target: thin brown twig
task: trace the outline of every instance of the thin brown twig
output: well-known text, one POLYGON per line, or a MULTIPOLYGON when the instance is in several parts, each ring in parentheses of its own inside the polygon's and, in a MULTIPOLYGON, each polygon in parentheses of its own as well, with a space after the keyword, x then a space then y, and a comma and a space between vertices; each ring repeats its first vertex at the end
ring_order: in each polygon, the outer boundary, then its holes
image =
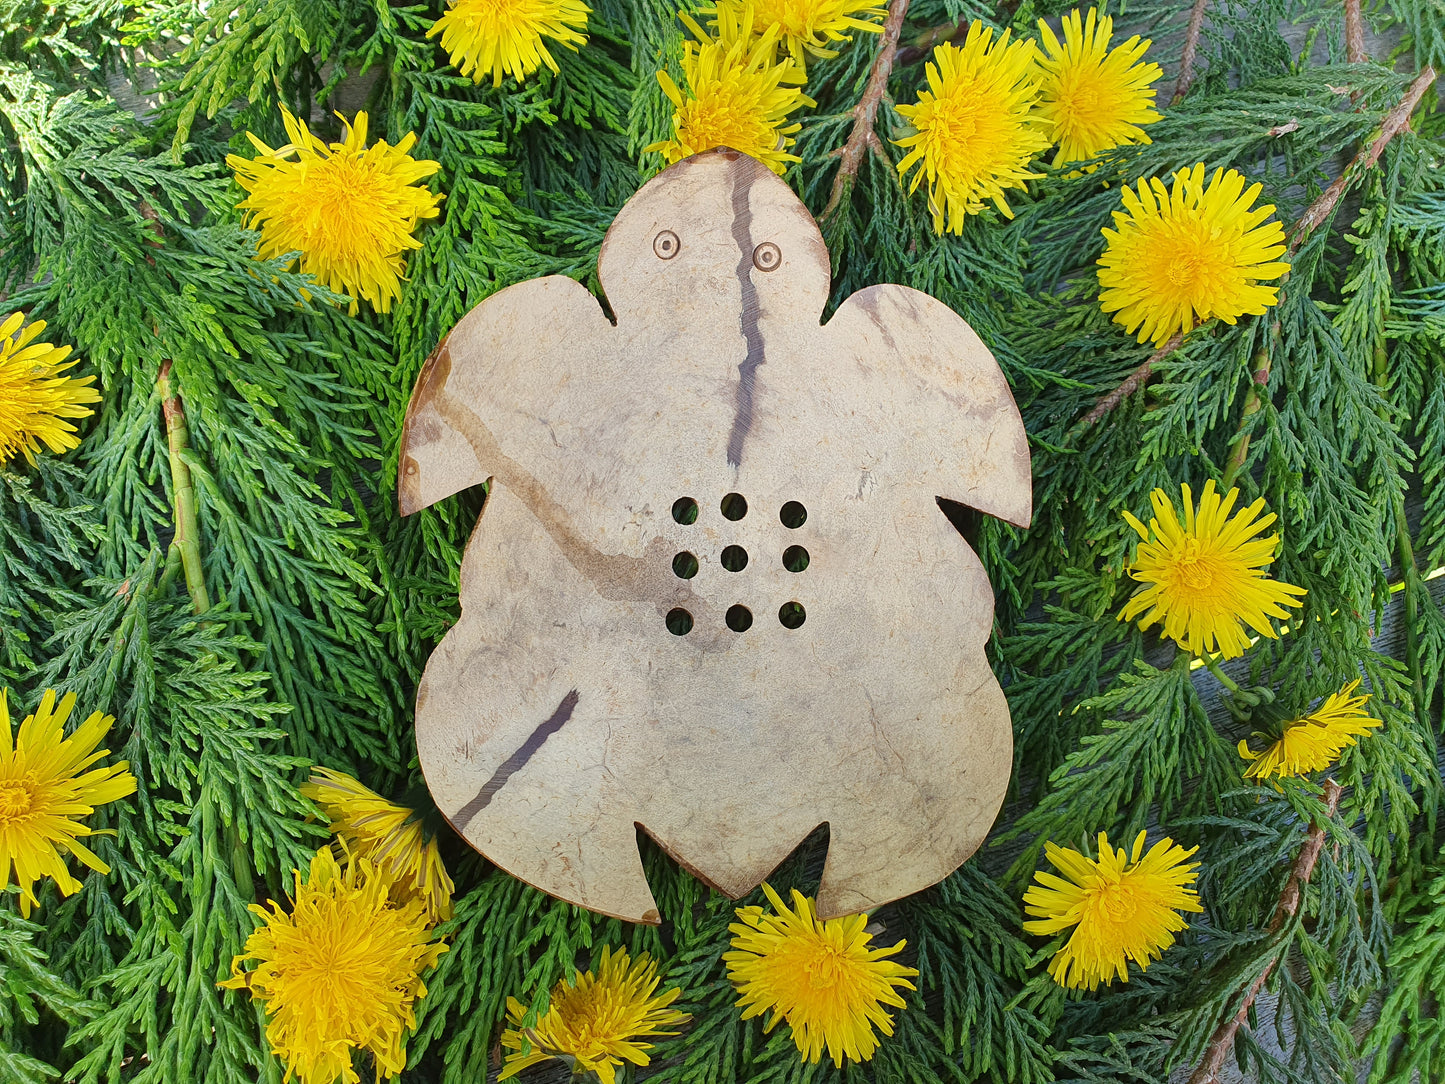
MULTIPOLYGON (((1279 959, 1277 955, 1249 988, 1237 1013, 1218 1027, 1212 1036, 1200 1064, 1189 1079, 1188 1084, 1214 1084, 1233 1046, 1235 1036, 1239 1029, 1247 1024, 1249 1011, 1279 959)), ((1325 828, 1324 823, 1315 823, 1311 828, 1298 852, 1268 928, 1271 933, 1276 932, 1298 912, 1304 888, 1311 876, 1324 842, 1325 828)), ((1326 779, 1323 788, 1327 819, 1334 818, 1343 789, 1333 779, 1326 779)))
POLYGON ((1364 26, 1361 0, 1344 0, 1344 36, 1347 60, 1352 64, 1366 63, 1368 59, 1364 47, 1364 26))
POLYGON ((820 217, 825 220, 834 213, 851 189, 864 155, 870 144, 870 136, 876 141, 874 126, 879 105, 886 90, 909 0, 892 0, 883 28, 881 45, 863 95, 854 111, 855 121, 843 151, 828 203, 820 217))
POLYGON ((1202 30, 1202 26, 1207 0, 1194 0, 1183 46, 1180 71, 1173 96, 1170 105, 1178 104, 1186 95, 1194 79, 1194 60, 1202 30))
MULTIPOLYGON (((1383 120, 1380 133, 1368 148, 1362 149, 1325 191, 1307 209, 1292 232, 1287 247, 1287 258, 1293 258, 1313 230, 1326 220, 1353 179, 1361 172, 1374 166, 1389 141, 1407 126, 1410 115, 1436 77, 1433 68, 1427 66, 1408 89, 1404 97, 1383 120)), ((1266 393, 1272 366, 1273 352, 1263 347, 1255 356, 1256 364, 1236 435, 1232 442, 1223 482, 1227 491, 1245 464, 1250 442, 1247 426, 1252 416, 1261 409, 1266 393)), ((1287 270, 1280 280, 1280 291, 1277 304, 1282 304, 1289 275, 1287 270)), ((1271 339, 1277 343, 1279 336, 1279 322, 1277 318, 1271 326, 1271 339)))
MULTIPOLYGON (((1433 68, 1427 65, 1412 83, 1403 98, 1383 119, 1379 133, 1367 148, 1362 149, 1325 191, 1309 206, 1290 232, 1285 258, 1293 258, 1311 232, 1327 219, 1352 181, 1363 171, 1373 167, 1391 139, 1407 127, 1411 114, 1437 77, 1433 68)), ((1177 333, 1168 343, 1130 373, 1118 387, 1100 397, 1074 430, 1081 431, 1095 424, 1147 381, 1156 363, 1179 346, 1180 337, 1177 333)), ((1254 370, 1254 386, 1262 388, 1268 384, 1272 361, 1267 352, 1254 370)), ((1243 451, 1247 449, 1248 433, 1239 433, 1235 443, 1243 442, 1243 449, 1232 448, 1231 461, 1238 457, 1242 466, 1243 451)), ((1287 271, 1281 282, 1281 289, 1289 276, 1287 271)), ((1249 411, 1242 420, 1242 425, 1254 411, 1249 411)), ((1260 409, 1257 398, 1253 409, 1260 409)))
POLYGON ((1311 204, 1292 232, 1289 250, 1291 256, 1296 252, 1308 235, 1327 218, 1357 174, 1374 166, 1388 143, 1407 126, 1412 113, 1437 77, 1434 68, 1427 65, 1412 83, 1403 98, 1383 119, 1380 131, 1368 148, 1362 149, 1329 187, 1311 204))
POLYGON ((1155 364, 1181 345, 1183 332, 1176 332, 1166 343, 1135 369, 1114 389, 1098 399, 1094 406, 1081 420, 1078 426, 1080 430, 1089 428, 1111 411, 1147 381, 1155 364))

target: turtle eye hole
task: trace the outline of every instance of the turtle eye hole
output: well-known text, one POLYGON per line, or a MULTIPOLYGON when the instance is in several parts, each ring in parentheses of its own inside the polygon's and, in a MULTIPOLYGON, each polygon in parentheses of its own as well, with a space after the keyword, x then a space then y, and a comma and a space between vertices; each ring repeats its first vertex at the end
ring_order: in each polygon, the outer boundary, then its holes
POLYGON ((680 242, 678 237, 672 230, 663 230, 654 237, 653 247, 655 255, 662 260, 669 260, 675 257, 680 250, 680 242))

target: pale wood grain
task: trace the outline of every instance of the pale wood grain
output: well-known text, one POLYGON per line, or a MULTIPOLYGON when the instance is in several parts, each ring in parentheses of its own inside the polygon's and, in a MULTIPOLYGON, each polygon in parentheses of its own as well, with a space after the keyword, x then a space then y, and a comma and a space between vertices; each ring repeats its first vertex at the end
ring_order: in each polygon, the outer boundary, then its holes
POLYGON ((1023 526, 1032 516, 1028 446, 1003 374, 972 330, 945 305, 903 286, 875 286, 850 297, 827 324, 819 323, 830 283, 828 256, 812 217, 783 182, 751 158, 720 150, 679 163, 646 185, 620 212, 602 247, 598 268, 616 326, 583 287, 565 278, 536 279, 497 293, 466 315, 426 364, 407 415, 399 498, 405 514, 491 478, 490 495, 461 567, 462 618, 433 653, 418 695, 416 741, 435 801, 466 839, 505 870, 563 899, 636 922, 660 920, 637 854, 638 825, 698 877, 733 897, 752 889, 814 828, 827 821, 831 843, 817 903, 825 916, 866 910, 937 883, 977 849, 999 809, 1012 763, 1008 707, 983 654, 992 621, 992 590, 975 554, 942 515, 935 498, 954 499, 1023 526), (683 496, 700 505, 695 524, 675 523, 671 508, 683 496), (805 505, 807 522, 792 530, 779 520, 786 501, 805 505), (719 508, 726 494, 743 494, 748 514, 729 521, 719 508), (787 571, 782 553, 795 544, 809 551, 806 571, 787 571), (778 610, 793 601, 807 610, 801 628, 784 628, 778 610), (685 636, 668 631, 669 611, 685 608, 695 624, 685 636), (725 570, 721 551, 734 544, 749 555, 744 570, 725 570), (672 568, 676 553, 696 555, 697 576, 682 580, 672 568), (752 611, 747 632, 729 629, 726 612, 736 604, 752 611))

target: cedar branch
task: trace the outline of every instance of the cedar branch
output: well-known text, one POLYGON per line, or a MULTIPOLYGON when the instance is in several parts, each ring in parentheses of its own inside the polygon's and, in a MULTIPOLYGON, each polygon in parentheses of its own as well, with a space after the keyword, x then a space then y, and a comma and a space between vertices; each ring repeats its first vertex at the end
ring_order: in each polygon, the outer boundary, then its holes
MULTIPOLYGON (((1312 231, 1327 219, 1349 186, 1362 171, 1374 167, 1389 141, 1407 127, 1410 116, 1437 77, 1433 68, 1427 65, 1412 83, 1401 100, 1382 120, 1380 132, 1367 148, 1361 150, 1336 179, 1307 209, 1290 232, 1286 256, 1292 259, 1312 231)), ((1119 386, 1101 397, 1079 423, 1078 430, 1086 429, 1095 424, 1147 381, 1155 364, 1180 344, 1177 335, 1130 373, 1119 386)), ((1267 385, 1272 361, 1266 352, 1254 375, 1255 385, 1267 385)), ((1239 458, 1241 466, 1249 435, 1241 432, 1231 453, 1231 460, 1239 458)), ((1288 277, 1288 272, 1280 281, 1282 288, 1288 277)), ((1253 410, 1260 409, 1256 399, 1253 410)))
POLYGON ((1388 143, 1408 125, 1410 116, 1437 77, 1434 68, 1427 65, 1412 83, 1401 100, 1382 120, 1380 132, 1367 148, 1361 150, 1328 188, 1311 204, 1292 232, 1288 253, 1292 257, 1310 233, 1328 217, 1348 187, 1359 173, 1374 166, 1388 143))
POLYGON ((892 0, 883 28, 881 45, 863 95, 854 111, 855 121, 841 156, 841 161, 828 202, 820 218, 827 219, 834 213, 850 192, 865 153, 871 145, 878 142, 874 127, 878 108, 887 86, 909 0, 892 0))
MULTIPOLYGON (((1271 354, 1268 349, 1262 348, 1255 353, 1251 384, 1248 389, 1237 433, 1231 444, 1230 453, 1222 480, 1222 488, 1226 493, 1232 488, 1235 480, 1245 464, 1251 435, 1245 431, 1250 418, 1260 410, 1266 395, 1271 369, 1271 354)), ((1271 330, 1274 335, 1278 336, 1278 321, 1271 330)))
POLYGON ((1183 46, 1180 71, 1173 96, 1170 105, 1178 104, 1186 95, 1194 79, 1194 60, 1202 30, 1202 26, 1207 0, 1194 0, 1183 46))
MULTIPOLYGON (((1423 723, 1428 723, 1429 706, 1425 698, 1425 688, 1418 633, 1419 592, 1421 587, 1412 537, 1401 494, 1390 494, 1396 533, 1397 552, 1401 571, 1405 610, 1405 645, 1417 715, 1423 723)), ((1381 332, 1374 343, 1373 381, 1381 392, 1381 402, 1376 410, 1383 421, 1389 422, 1389 409, 1386 401, 1389 388, 1389 359, 1384 336, 1381 332)))
MULTIPOLYGON (((1279 959, 1277 955, 1249 988, 1237 1013, 1218 1027, 1211 1038, 1201 1063, 1189 1079, 1188 1084, 1214 1084, 1233 1046, 1235 1036, 1239 1029, 1247 1024, 1249 1010, 1279 959)), ((1325 826, 1317 822, 1311 828, 1298 852, 1268 928, 1271 933, 1276 932, 1299 911, 1304 888, 1311 876, 1324 842, 1325 826)), ((1333 779, 1326 779, 1323 788, 1327 819, 1334 818, 1343 789, 1333 779)))
MULTIPOLYGON (((1340 175, 1308 208, 1292 232, 1287 247, 1287 258, 1292 259, 1312 231, 1327 219, 1349 185, 1362 172, 1374 166, 1389 141, 1407 126, 1411 114, 1437 76, 1428 64, 1411 85, 1402 99, 1383 120, 1379 134, 1368 147, 1360 151, 1340 175)), ((1232 442, 1223 483, 1227 491, 1245 464, 1250 440, 1246 427, 1251 417, 1261 408, 1271 372, 1273 352, 1262 348, 1255 356, 1256 365, 1236 435, 1232 442)), ((1282 303, 1290 274, 1287 270, 1280 280, 1280 292, 1277 303, 1282 303)), ((1274 319, 1270 337, 1277 343, 1279 336, 1279 320, 1274 319)))

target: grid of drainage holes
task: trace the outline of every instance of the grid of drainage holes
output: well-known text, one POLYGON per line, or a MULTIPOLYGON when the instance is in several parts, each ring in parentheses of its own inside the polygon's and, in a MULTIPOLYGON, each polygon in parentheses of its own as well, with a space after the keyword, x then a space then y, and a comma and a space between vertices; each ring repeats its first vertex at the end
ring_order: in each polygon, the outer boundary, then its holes
MULTIPOLYGON (((674 521, 685 526, 694 524, 698 518, 699 508, 697 501, 690 497, 681 497, 671 506, 674 521)), ((741 520, 748 512, 747 500, 740 494, 733 492, 723 497, 719 507, 723 517, 731 521, 741 520)), ((729 545, 722 550, 719 562, 728 572, 740 572, 748 565, 749 557, 745 549, 737 545, 729 545)), ((694 626, 692 613, 680 607, 669 611, 665 618, 668 631, 677 636, 686 635, 694 626)), ((779 519, 790 531, 801 527, 808 517, 805 507, 797 501, 788 501, 780 508, 779 519)), ((796 601, 789 601, 779 608, 778 617, 781 624, 789 630, 800 628, 806 618, 804 607, 796 601)), ((740 604, 735 604, 726 611, 725 622, 732 631, 741 633, 750 628, 753 622, 752 611, 740 604)), ((802 545, 791 545, 784 550, 782 560, 785 568, 794 573, 800 573, 809 566, 809 554, 802 545)), ((675 555, 672 562, 673 571, 679 578, 690 579, 699 571, 699 563, 694 553, 683 551, 675 555)))

